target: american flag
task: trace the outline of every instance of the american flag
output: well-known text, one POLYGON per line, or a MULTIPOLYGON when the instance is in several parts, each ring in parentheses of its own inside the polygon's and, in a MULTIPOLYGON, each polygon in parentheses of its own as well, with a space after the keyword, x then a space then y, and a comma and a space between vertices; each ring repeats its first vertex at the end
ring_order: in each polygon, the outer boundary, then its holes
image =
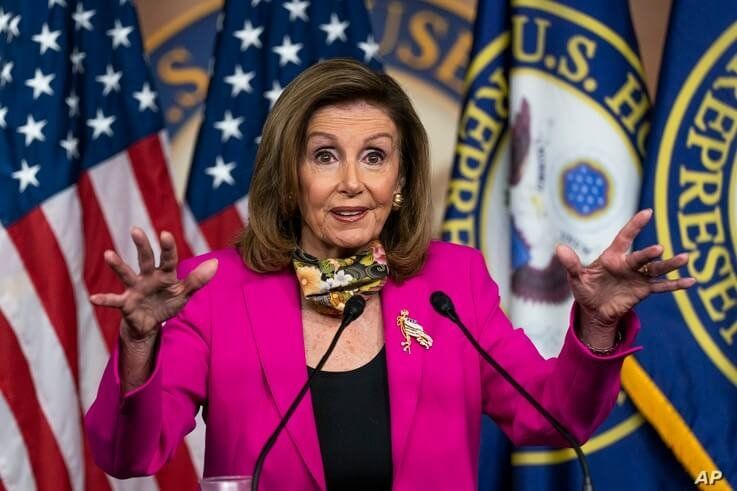
POLYGON ((119 313, 94 307, 88 302, 90 292, 121 291, 119 281, 101 260, 104 249, 117 249, 129 263, 135 264, 136 254, 128 233, 132 225, 141 226, 154 241, 162 229, 173 231, 182 257, 190 254, 166 163, 162 118, 152 79, 144 57, 134 7, 125 0, 1 0, 0 5, 0 281, 0 490, 195 489, 199 472, 186 446, 182 446, 166 469, 154 477, 121 482, 109 478, 92 463, 82 428, 82 415, 95 398, 99 378, 118 333, 119 313))
POLYGON ((186 191, 187 216, 185 226, 190 243, 198 250, 227 246, 247 221, 247 195, 262 126, 269 111, 285 86, 303 70, 322 59, 341 57, 352 57, 379 69, 379 45, 372 35, 369 17, 363 2, 356 0, 288 0, 231 0, 226 2, 215 50, 216 54, 213 74, 207 99, 205 116, 199 135, 186 191))

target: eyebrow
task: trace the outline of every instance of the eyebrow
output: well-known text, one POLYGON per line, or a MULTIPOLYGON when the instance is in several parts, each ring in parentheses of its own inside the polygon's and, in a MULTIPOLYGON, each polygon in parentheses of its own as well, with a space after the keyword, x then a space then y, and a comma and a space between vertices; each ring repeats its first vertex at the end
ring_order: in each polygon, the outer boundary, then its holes
MULTIPOLYGON (((325 132, 316 131, 308 134, 307 139, 308 141, 314 137, 321 136, 334 141, 337 138, 333 135, 325 132)), ((388 138, 393 142, 394 140, 393 136, 386 132, 382 132, 373 135, 365 139, 364 142, 367 142, 378 139, 383 137, 388 138)))

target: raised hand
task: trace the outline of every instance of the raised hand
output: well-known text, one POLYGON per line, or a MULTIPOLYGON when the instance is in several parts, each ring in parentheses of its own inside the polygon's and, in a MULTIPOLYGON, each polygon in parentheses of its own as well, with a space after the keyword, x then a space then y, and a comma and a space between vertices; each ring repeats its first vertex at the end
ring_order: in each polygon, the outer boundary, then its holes
POLYGON ((642 210, 633 216, 629 221, 618 233, 611 244, 594 262, 587 266, 582 265, 576 253, 569 246, 559 245, 556 250, 557 256, 568 272, 572 293, 580 308, 582 334, 592 334, 586 329, 595 331, 592 336, 600 340, 609 339, 611 345, 619 320, 638 303, 653 293, 669 292, 690 287, 696 282, 693 278, 688 277, 671 280, 661 277, 685 265, 689 256, 685 253, 661 260, 663 248, 659 243, 634 252, 628 252, 635 238, 649 221, 652 215, 652 210, 642 210))
POLYGON ((177 314, 183 307, 192 294, 208 282, 214 275, 217 269, 217 260, 212 259, 202 263, 181 281, 177 279, 176 270, 178 259, 174 237, 166 231, 162 232, 160 237, 161 251, 159 266, 156 268, 154 254, 147 236, 140 228, 134 227, 131 231, 131 236, 137 248, 139 269, 138 275, 112 250, 105 251, 104 260, 127 288, 121 294, 105 293, 93 294, 90 299, 95 305, 116 308, 121 311, 123 319, 121 335, 125 341, 142 341, 155 338, 161 323, 177 314))

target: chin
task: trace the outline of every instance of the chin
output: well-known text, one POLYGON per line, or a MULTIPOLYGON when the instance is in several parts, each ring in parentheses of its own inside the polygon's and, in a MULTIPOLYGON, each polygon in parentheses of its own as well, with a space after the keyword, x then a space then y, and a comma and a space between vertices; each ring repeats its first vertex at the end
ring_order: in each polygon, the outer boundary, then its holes
POLYGON ((350 250, 358 250, 370 243, 372 239, 364 239, 366 240, 344 241, 339 242, 335 245, 343 249, 350 250))
POLYGON ((352 235, 344 235, 336 236, 331 242, 337 246, 343 249, 350 249, 348 250, 359 249, 366 245, 373 240, 371 236, 367 235, 352 235))

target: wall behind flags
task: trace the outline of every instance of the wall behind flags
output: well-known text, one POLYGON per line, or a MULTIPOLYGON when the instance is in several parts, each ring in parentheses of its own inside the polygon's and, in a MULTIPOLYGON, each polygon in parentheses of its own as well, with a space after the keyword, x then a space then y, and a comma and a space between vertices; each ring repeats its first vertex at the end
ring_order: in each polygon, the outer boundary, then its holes
MULTIPOLYGON (((430 136, 433 171, 433 194, 435 206, 435 231, 439 230, 444 210, 443 206, 456 136, 456 124, 460 110, 463 76, 472 39, 472 28, 475 15, 475 0, 367 0, 377 39, 387 71, 396 78, 410 95, 430 136)), ((155 73, 171 142, 173 172, 178 197, 183 195, 188 170, 200 122, 209 79, 208 71, 213 45, 217 18, 222 8, 223 0, 136 0, 136 4, 146 45, 155 73)), ((671 0, 629 0, 651 94, 655 91, 671 0)))

